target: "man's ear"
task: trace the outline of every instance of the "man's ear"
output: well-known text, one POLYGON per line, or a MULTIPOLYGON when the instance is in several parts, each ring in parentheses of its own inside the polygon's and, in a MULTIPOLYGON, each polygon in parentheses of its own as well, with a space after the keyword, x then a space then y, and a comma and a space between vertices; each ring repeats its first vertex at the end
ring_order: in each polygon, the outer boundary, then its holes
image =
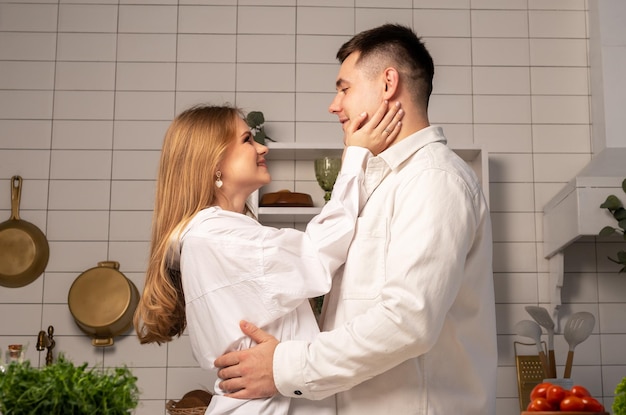
POLYGON ((389 100, 396 95, 399 85, 399 74, 397 70, 392 67, 387 67, 383 72, 383 79, 385 91, 383 95, 384 99, 389 100))

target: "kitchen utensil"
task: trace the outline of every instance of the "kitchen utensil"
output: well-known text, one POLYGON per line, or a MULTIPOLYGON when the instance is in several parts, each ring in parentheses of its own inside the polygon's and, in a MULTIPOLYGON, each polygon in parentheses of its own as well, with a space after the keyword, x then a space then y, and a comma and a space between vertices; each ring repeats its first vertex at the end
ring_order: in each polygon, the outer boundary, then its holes
POLYGON ((534 340, 536 346, 538 351, 539 358, 541 362, 544 378, 547 378, 548 371, 547 370, 548 365, 546 355, 541 345, 541 335, 542 333, 541 328, 535 321, 527 320, 522 320, 515 324, 514 329, 517 335, 530 338, 534 340))
POLYGON ((129 330, 132 326, 132 319, 139 300, 139 293, 135 285, 119 271, 119 263, 115 261, 104 261, 98 263, 97 267, 89 269, 78 276, 70 288, 68 296, 68 305, 71 313, 76 323, 81 330, 92 338, 92 346, 113 346, 113 338, 129 330))
POLYGON ((39 277, 46 268, 49 257, 49 247, 47 239, 40 229, 30 222, 20 219, 19 212, 21 196, 22 180, 21 176, 12 176, 11 181, 11 215, 10 219, 0 224, 0 285, 13 288, 28 285, 39 277))
POLYGON ((564 374, 564 378, 570 378, 574 353, 574 348, 583 341, 587 339, 593 330, 595 323, 595 317, 590 312, 578 312, 571 315, 564 328, 564 337, 569 345, 569 347, 564 374))
POLYGON ((530 402, 530 395, 535 386, 543 382, 545 378, 540 359, 537 354, 533 352, 536 344, 526 343, 515 341, 513 343, 514 348, 516 365, 519 403, 521 412, 525 410, 530 402))
POLYGON ((548 374, 550 378, 557 378, 556 370, 556 366, 554 348, 554 334, 555 324, 546 308, 538 306, 526 306, 525 309, 534 320, 542 327, 546 329, 548 337, 547 345, 548 349, 548 374))

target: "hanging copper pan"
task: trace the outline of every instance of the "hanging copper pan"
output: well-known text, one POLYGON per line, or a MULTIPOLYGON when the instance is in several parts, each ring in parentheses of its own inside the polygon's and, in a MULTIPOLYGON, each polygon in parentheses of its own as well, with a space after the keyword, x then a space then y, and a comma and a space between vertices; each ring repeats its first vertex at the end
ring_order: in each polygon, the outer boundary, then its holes
POLYGON ((47 239, 40 229, 31 223, 20 219, 19 212, 21 196, 22 178, 14 175, 11 179, 11 215, 10 219, 0 224, 0 285, 13 288, 28 285, 40 276, 45 270, 49 257, 49 247, 47 239))
POLYGON ((133 315, 139 300, 139 293, 133 282, 126 278, 124 274, 119 271, 119 263, 115 261, 98 262, 98 266, 87 270, 78 276, 70 288, 68 296, 68 305, 71 313, 77 325, 83 332, 91 337, 93 346, 111 346, 114 342, 113 338, 128 331, 132 326, 133 315))

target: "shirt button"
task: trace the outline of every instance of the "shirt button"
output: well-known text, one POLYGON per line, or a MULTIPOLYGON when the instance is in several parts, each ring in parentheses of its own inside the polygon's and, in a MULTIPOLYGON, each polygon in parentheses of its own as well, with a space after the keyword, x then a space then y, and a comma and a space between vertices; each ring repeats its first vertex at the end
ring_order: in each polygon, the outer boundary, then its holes
POLYGON ((296 390, 295 389, 294 394, 299 396, 303 394, 302 393, 300 390, 296 390))

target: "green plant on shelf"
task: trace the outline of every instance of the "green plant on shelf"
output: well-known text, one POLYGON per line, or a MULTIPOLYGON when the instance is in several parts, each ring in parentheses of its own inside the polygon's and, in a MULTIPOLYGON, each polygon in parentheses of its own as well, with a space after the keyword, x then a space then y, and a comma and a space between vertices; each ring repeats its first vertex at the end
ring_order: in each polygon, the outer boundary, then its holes
POLYGON ((276 141, 266 135, 264 127, 265 120, 263 112, 257 111, 252 111, 247 114, 246 118, 246 122, 250 129, 255 141, 263 145, 266 145, 266 140, 274 142, 276 141))

